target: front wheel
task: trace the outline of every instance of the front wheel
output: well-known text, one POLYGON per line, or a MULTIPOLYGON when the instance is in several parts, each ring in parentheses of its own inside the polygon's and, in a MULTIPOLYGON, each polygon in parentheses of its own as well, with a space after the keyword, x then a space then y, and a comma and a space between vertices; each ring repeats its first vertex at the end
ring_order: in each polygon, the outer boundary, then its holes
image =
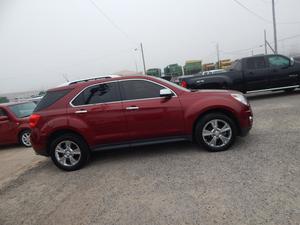
POLYGON ((19 140, 20 144, 21 144, 26 147, 30 147, 32 146, 31 143, 30 139, 31 131, 29 130, 25 130, 21 132, 19 136, 19 140))
POLYGON ((220 113, 211 113, 206 115, 201 119, 197 123, 195 131, 195 139, 198 144, 202 146, 209 151, 213 151, 214 152, 227 150, 234 142, 236 138, 237 132, 236 126, 234 122, 231 118, 224 114, 220 113))
POLYGON ((50 145, 50 151, 52 160, 57 167, 63 170, 68 171, 72 171, 77 170, 83 167, 89 159, 90 153, 88 146, 84 140, 79 136, 74 134, 65 134, 53 140, 50 145))

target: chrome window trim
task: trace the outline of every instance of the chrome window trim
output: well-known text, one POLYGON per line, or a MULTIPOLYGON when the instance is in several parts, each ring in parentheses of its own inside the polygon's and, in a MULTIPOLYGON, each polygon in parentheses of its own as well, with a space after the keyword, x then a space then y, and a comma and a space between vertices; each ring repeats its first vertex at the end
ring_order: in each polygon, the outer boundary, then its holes
POLYGON ((83 92, 87 89, 91 87, 96 86, 102 84, 114 83, 115 82, 130 81, 139 80, 151 82, 158 85, 163 87, 172 91, 174 95, 173 97, 177 98, 178 97, 175 91, 172 89, 166 86, 154 81, 146 79, 140 78, 136 78, 130 79, 130 78, 128 79, 111 81, 96 83, 98 84, 93 84, 86 87, 77 94, 70 100, 69 105, 74 108, 80 107, 91 106, 106 104, 118 103, 125 102, 138 101, 145 100, 164 99, 165 97, 146 98, 137 99, 125 100, 108 102, 102 103, 88 104, 84 105, 80 105, 76 106, 71 103, 83 92))

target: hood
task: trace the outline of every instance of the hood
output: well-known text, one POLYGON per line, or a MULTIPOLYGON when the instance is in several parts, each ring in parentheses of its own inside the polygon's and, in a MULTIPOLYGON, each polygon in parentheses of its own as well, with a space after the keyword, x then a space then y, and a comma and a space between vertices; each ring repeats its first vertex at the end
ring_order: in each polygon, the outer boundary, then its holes
POLYGON ((228 95, 233 94, 244 94, 238 91, 232 90, 213 89, 203 89, 201 90, 192 90, 190 91, 196 95, 201 94, 213 95, 217 95, 228 94, 228 95))

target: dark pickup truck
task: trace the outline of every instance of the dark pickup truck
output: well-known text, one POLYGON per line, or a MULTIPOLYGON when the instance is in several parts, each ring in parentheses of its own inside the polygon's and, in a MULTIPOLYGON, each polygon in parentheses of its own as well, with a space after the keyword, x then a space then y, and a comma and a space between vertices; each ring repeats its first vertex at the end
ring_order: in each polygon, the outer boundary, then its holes
POLYGON ((293 58, 289 58, 281 55, 263 55, 261 56, 256 56, 244 58, 235 61, 227 72, 219 73, 218 74, 204 75, 182 76, 178 78, 178 83, 182 86, 191 89, 228 89, 237 90, 244 93, 251 92, 255 92, 273 90, 284 90, 291 91, 300 86, 300 62, 295 61, 293 58))

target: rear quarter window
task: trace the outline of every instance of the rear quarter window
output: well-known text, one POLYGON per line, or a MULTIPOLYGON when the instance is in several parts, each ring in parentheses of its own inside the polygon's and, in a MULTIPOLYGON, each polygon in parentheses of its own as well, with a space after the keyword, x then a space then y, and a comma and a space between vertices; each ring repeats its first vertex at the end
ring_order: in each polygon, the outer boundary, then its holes
POLYGON ((66 95, 72 90, 70 89, 67 90, 51 91, 50 91, 46 93, 46 94, 38 104, 34 111, 35 112, 43 110, 47 108, 52 105, 60 99, 64 97, 66 95))

